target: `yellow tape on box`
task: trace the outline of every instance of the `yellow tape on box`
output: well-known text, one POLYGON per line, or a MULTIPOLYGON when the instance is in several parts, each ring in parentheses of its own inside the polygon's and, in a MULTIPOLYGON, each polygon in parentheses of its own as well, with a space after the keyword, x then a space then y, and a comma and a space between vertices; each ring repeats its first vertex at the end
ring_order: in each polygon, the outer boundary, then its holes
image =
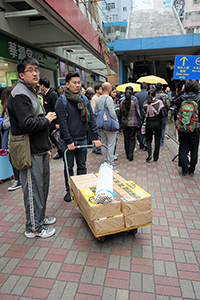
POLYGON ((93 188, 85 188, 80 190, 81 193, 80 198, 79 205, 81 209, 86 216, 88 220, 88 221, 107 217, 111 217, 116 215, 120 215, 121 211, 121 201, 119 201, 119 199, 113 201, 113 202, 105 204, 96 204, 95 201, 95 197, 96 187, 91 187, 93 188))

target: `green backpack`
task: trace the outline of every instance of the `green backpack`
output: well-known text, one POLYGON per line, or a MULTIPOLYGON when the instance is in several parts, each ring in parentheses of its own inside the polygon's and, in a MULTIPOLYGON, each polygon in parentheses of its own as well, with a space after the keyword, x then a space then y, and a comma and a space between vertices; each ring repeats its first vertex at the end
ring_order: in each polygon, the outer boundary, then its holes
POLYGON ((179 109, 177 116, 176 126, 178 130, 185 132, 192 132, 196 129, 200 127, 199 125, 200 125, 198 121, 198 103, 195 101, 183 101, 179 109))

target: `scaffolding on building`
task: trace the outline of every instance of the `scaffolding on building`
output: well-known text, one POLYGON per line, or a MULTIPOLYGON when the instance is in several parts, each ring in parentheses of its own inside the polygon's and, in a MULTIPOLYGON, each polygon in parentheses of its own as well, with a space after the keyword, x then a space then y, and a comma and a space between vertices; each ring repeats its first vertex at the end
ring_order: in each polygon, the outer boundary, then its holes
POLYGON ((107 39, 104 33, 101 20, 99 13, 100 10, 102 14, 103 14, 107 21, 110 25, 111 29, 115 32, 116 38, 118 38, 118 36, 113 27, 107 18, 101 7, 98 2, 103 0, 75 0, 77 4, 77 5, 82 4, 84 5, 85 11, 85 15, 92 26, 94 21, 95 22, 97 34, 99 35, 99 41, 102 48, 103 53, 108 75, 109 77, 111 74, 110 64, 109 57, 110 48, 106 45, 111 41, 107 40, 107 39))

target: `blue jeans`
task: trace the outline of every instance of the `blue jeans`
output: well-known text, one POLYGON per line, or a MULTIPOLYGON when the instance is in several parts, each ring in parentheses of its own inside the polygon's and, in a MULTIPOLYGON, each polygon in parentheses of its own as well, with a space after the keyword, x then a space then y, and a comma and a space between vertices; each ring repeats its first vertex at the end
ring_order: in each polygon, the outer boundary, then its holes
MULTIPOLYGON (((74 150, 68 150, 67 153, 67 162, 68 166, 69 176, 73 176, 74 174, 73 167, 74 169, 74 158, 76 159, 77 169, 77 175, 80 175, 88 173, 87 172, 86 164, 87 156, 87 148, 85 147, 83 148, 77 148, 74 150)), ((60 139, 60 146, 62 153, 64 164, 64 171, 65 181, 66 191, 69 191, 68 179, 67 175, 65 162, 64 159, 64 152, 67 148, 67 146, 64 140, 62 139, 60 139)), ((87 139, 82 140, 74 141, 74 145, 77 146, 83 145, 87 145, 87 139)))
POLYGON ((167 116, 166 118, 162 118, 161 120, 162 128, 162 132, 160 142, 160 146, 161 144, 161 147, 164 142, 165 130, 167 120, 167 116))

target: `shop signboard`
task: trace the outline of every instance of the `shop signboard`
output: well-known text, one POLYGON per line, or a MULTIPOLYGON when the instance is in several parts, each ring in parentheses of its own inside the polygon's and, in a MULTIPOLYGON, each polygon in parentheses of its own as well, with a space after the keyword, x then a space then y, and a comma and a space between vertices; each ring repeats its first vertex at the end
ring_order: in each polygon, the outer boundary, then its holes
POLYGON ((59 77, 58 80, 58 86, 66 87, 65 77, 59 77))
POLYGON ((174 78, 175 79, 179 79, 188 80, 186 79, 200 80, 200 54, 199 56, 185 55, 177 55, 175 59, 174 78))
POLYGON ((6 72, 7 86, 11 87, 12 85, 18 83, 18 79, 19 79, 18 77, 18 73, 16 72, 6 72))
POLYGON ((39 51, 10 37, 0 34, 1 47, 0 48, 0 57, 10 60, 18 62, 19 61, 26 57, 34 58, 38 60, 39 64, 39 66, 48 69, 55 71, 57 70, 57 62, 56 58, 45 53, 39 51))

